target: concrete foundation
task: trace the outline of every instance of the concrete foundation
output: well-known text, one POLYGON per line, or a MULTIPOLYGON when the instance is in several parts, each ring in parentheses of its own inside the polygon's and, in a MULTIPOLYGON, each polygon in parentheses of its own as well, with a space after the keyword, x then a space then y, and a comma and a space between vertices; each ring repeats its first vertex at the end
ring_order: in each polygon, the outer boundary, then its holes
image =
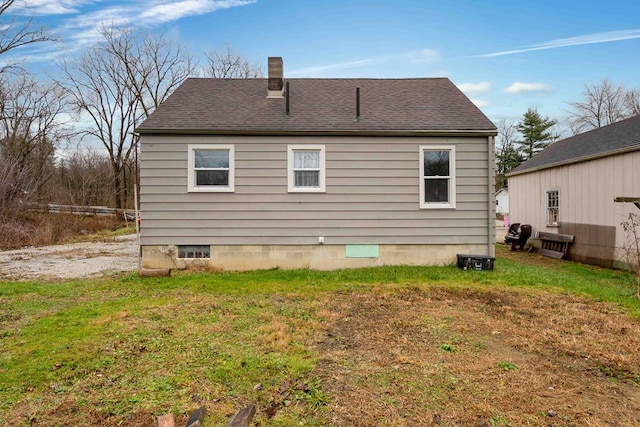
POLYGON ((206 266, 217 270, 238 271, 276 268, 291 269, 308 268, 318 270, 329 270, 389 265, 446 265, 455 264, 457 254, 462 253, 467 254, 488 255, 486 245, 379 245, 378 257, 364 258, 347 258, 345 245, 301 245, 297 246, 261 245, 211 246, 211 257, 204 259, 190 259, 178 258, 178 245, 142 246, 142 268, 165 268, 186 269, 191 265, 206 266))

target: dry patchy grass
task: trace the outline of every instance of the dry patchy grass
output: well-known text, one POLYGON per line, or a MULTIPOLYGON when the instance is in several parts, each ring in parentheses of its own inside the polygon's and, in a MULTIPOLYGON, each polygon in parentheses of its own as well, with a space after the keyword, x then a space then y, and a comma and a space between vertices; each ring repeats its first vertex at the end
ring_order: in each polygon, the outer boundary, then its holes
POLYGON ((0 217, 0 250, 18 249, 27 246, 44 246, 58 244, 92 235, 96 233, 117 230, 125 225, 124 220, 119 217, 108 215, 81 215, 61 213, 19 212, 5 218, 0 217))
POLYGON ((323 315, 327 320, 325 328, 315 344, 321 359, 317 371, 331 400, 327 413, 332 425, 371 426, 379 425, 410 426, 421 425, 464 426, 525 425, 579 426, 640 425, 640 326, 637 321, 605 305, 566 295, 489 290, 415 289, 410 290, 349 294, 326 300, 323 315))

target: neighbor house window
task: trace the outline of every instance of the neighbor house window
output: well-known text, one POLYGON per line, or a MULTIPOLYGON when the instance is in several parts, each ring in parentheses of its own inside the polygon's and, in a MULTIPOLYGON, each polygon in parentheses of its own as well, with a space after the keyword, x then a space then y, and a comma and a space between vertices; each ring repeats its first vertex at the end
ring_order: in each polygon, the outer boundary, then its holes
POLYGON ((455 208, 456 204, 455 163, 455 147, 451 146, 420 146, 420 208, 455 208))
POLYGON ((178 258, 210 258, 210 245, 178 245, 178 258))
POLYGON ((547 226, 558 226, 559 222, 559 192, 556 190, 552 191, 548 191, 546 194, 547 218, 547 226))
POLYGON ((188 145, 188 192, 234 192, 234 147, 231 145, 188 145))
POLYGON ((324 146, 316 145, 290 145, 288 148, 288 188, 289 192, 325 192, 325 150, 324 146))

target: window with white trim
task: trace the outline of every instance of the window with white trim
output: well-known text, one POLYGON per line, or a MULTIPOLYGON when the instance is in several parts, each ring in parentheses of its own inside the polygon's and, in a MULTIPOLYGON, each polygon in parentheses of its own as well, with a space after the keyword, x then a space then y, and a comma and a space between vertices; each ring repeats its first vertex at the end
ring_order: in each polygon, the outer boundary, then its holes
POLYGON ((235 167, 234 154, 234 145, 229 145, 198 144, 200 145, 188 145, 188 192, 234 192, 234 171, 235 167))
POLYGON ((455 146, 420 146, 420 207, 428 209, 431 208, 456 208, 455 160, 455 146))
POLYGON ((558 190, 546 191, 546 197, 547 225, 555 227, 559 225, 559 194, 558 190))
POLYGON ((326 171, 325 168, 325 145, 288 145, 288 192, 325 192, 326 171))

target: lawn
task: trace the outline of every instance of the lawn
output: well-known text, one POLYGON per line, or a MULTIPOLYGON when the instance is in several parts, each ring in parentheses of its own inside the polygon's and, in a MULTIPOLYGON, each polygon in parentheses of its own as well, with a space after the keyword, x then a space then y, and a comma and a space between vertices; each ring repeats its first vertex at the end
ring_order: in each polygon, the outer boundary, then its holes
POLYGON ((52 425, 153 426, 155 417, 172 412, 183 426, 189 414, 204 404, 208 412, 203 426, 225 426, 236 411, 250 403, 258 406, 253 426, 427 426, 526 426, 640 425, 640 301, 634 298, 635 286, 631 274, 543 258, 533 253, 512 253, 499 248, 494 272, 463 271, 453 267, 387 267, 329 272, 275 270, 240 273, 178 273, 169 278, 142 279, 133 274, 96 280, 50 283, 0 282, 0 426, 52 425))

